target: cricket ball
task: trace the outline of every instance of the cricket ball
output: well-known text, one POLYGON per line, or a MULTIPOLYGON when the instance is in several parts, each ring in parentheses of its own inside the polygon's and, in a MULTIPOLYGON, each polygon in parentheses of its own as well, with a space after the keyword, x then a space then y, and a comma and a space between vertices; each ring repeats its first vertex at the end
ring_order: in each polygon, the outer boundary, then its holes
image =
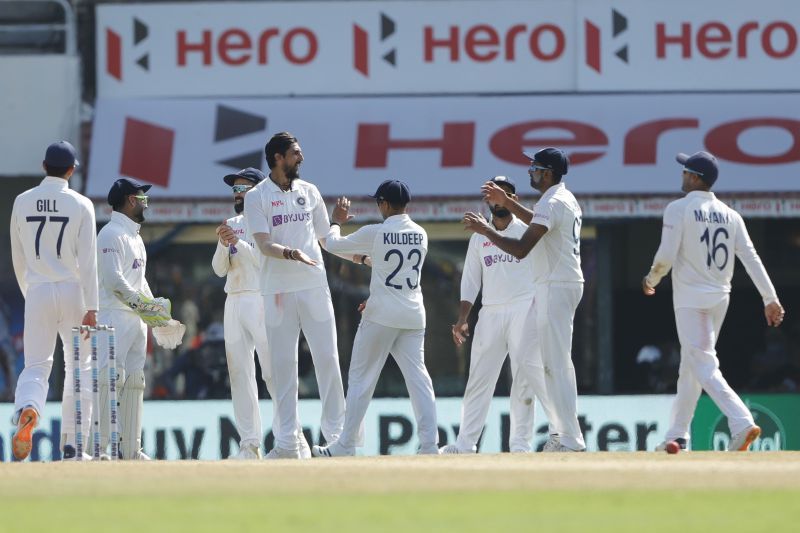
POLYGON ((681 450, 680 446, 677 442, 673 441, 669 441, 666 445, 665 449, 668 454, 676 454, 680 452, 681 450))

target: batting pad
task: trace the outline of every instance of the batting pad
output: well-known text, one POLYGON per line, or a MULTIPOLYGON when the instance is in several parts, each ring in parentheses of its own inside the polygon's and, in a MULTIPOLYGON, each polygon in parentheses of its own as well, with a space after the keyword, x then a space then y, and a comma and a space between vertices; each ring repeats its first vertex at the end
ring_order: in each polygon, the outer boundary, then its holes
POLYGON ((141 370, 129 374, 124 381, 120 395, 121 453, 123 459, 133 459, 141 449, 142 411, 143 407, 143 396, 145 388, 145 373, 141 370))

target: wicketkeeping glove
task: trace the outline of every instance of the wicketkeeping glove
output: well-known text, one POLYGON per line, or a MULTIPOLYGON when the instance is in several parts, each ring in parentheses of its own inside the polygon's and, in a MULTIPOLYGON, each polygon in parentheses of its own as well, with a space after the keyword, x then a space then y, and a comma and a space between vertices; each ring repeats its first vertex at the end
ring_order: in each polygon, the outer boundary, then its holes
POLYGON ((155 327, 152 329, 154 337, 158 345, 164 348, 173 349, 182 343, 182 339, 186 329, 185 325, 176 320, 172 319, 165 326, 155 327))
POLYGON ((141 293, 130 299, 125 302, 148 326, 155 327, 166 326, 171 319, 171 303, 169 299, 163 298, 150 298, 141 293))

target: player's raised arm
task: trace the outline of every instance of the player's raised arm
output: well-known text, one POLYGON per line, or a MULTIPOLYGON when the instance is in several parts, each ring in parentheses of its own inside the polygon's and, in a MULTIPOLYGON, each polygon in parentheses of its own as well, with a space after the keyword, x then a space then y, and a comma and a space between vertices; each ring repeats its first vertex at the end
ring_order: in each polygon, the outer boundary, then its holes
POLYGON ((465 229, 485 236, 493 243, 502 250, 513 255, 519 259, 526 257, 543 236, 547 233, 549 227, 536 223, 531 223, 526 231, 520 239, 502 236, 493 228, 488 223, 482 215, 470 212, 464 215, 463 221, 465 229))
POLYGON ((497 205, 505 208, 522 221, 529 225, 533 217, 533 211, 528 209, 499 186, 494 181, 487 181, 481 188, 483 199, 491 205, 497 205))

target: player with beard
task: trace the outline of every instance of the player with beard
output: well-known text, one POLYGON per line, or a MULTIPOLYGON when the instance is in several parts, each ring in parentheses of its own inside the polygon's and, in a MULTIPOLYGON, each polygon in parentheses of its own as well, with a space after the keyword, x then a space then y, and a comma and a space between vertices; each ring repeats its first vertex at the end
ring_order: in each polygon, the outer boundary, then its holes
MULTIPOLYGON (((532 386, 527 383, 519 369, 531 353, 531 346, 521 343, 525 319, 533 297, 534 288, 532 256, 520 259, 502 251, 485 236, 476 233, 470 238, 461 281, 461 300, 457 322, 452 327, 453 340, 457 347, 463 345, 469 335, 468 316, 482 287, 482 304, 471 349, 469 375, 463 399, 461 420, 456 443, 443 446, 439 452, 443 454, 476 453, 478 441, 484 426, 496 384, 505 358, 509 355, 512 373, 509 448, 512 453, 530 453, 533 434, 534 400, 537 395, 547 411, 547 403, 542 399, 544 377, 540 366, 536 375, 539 381, 532 386)), ((516 217, 505 207, 487 202, 492 215, 491 224, 500 235, 517 238, 524 234, 527 225, 516 217)), ((517 200, 515 184, 505 176, 498 176, 491 179, 509 198, 517 200)))
MULTIPOLYGON (((183 325, 171 319, 171 304, 166 298, 154 298, 145 276, 147 257, 145 246, 139 233, 141 225, 145 221, 144 212, 148 205, 148 198, 145 194, 151 187, 122 177, 113 184, 108 194, 108 201, 113 210, 110 221, 99 231, 97 238, 100 302, 98 323, 115 327, 116 354, 120 412, 120 454, 122 459, 150 460, 141 450, 141 422, 145 384, 144 367, 145 363, 148 325, 155 328, 176 326, 182 338, 183 325)), ((101 449, 105 450, 108 440, 107 428, 109 412, 107 370, 107 353, 100 349, 100 383, 101 449)), ((156 334, 156 341, 161 344, 161 338, 156 334)))
MULTIPOLYGON (((297 139, 286 131, 274 135, 264 147, 270 175, 246 194, 244 215, 250 233, 265 258, 260 274, 261 290, 264 300, 266 330, 271 358, 271 372, 278 419, 272 423, 276 447, 265 457, 269 459, 300 458, 301 454, 298 445, 298 348, 299 334, 302 329, 311 351, 322 403, 321 432, 328 443, 337 440, 344 424, 345 404, 337 345, 336 327, 328 284, 319 241, 325 238, 330 228, 329 215, 317 186, 300 179, 299 169, 303 161, 303 155, 297 139)), ((362 262, 366 259, 360 255, 345 258, 362 262)))
POLYGON ((554 430, 543 451, 554 452, 584 452, 586 448, 577 415, 577 390, 575 372, 571 357, 574 314, 583 292, 583 278, 580 260, 580 233, 582 222, 582 212, 578 202, 562 181, 562 177, 567 174, 569 162, 565 152, 555 148, 545 148, 533 154, 523 154, 532 162, 529 171, 531 187, 543 193, 532 211, 506 195, 505 191, 492 182, 487 182, 482 188, 484 196, 490 203, 505 207, 529 225, 520 238, 502 235, 478 214, 468 212, 464 218, 465 227, 486 237, 500 249, 522 259, 531 254, 533 258, 534 297, 525 322, 522 345, 536 347, 527 365, 520 366, 528 383, 536 383, 539 366, 543 365, 545 372, 546 399, 553 415, 549 421, 554 430))
MULTIPOLYGON (((262 376, 270 396, 275 397, 270 371, 270 355, 266 333, 263 302, 259 288, 259 273, 264 257, 250 239, 244 219, 244 199, 247 192, 266 178, 261 170, 250 167, 225 176, 222 180, 233 189, 235 216, 223 222, 217 229, 218 242, 212 261, 212 268, 218 277, 227 277, 225 286, 226 298, 224 314, 224 339, 235 421, 240 438, 239 453, 231 458, 239 460, 261 459, 262 426, 258 403, 258 394, 253 350, 257 350, 262 376)), ((304 436, 299 434, 299 448, 302 456, 310 457, 310 449, 304 436)), ((273 408, 274 415, 278 412, 273 408)))

